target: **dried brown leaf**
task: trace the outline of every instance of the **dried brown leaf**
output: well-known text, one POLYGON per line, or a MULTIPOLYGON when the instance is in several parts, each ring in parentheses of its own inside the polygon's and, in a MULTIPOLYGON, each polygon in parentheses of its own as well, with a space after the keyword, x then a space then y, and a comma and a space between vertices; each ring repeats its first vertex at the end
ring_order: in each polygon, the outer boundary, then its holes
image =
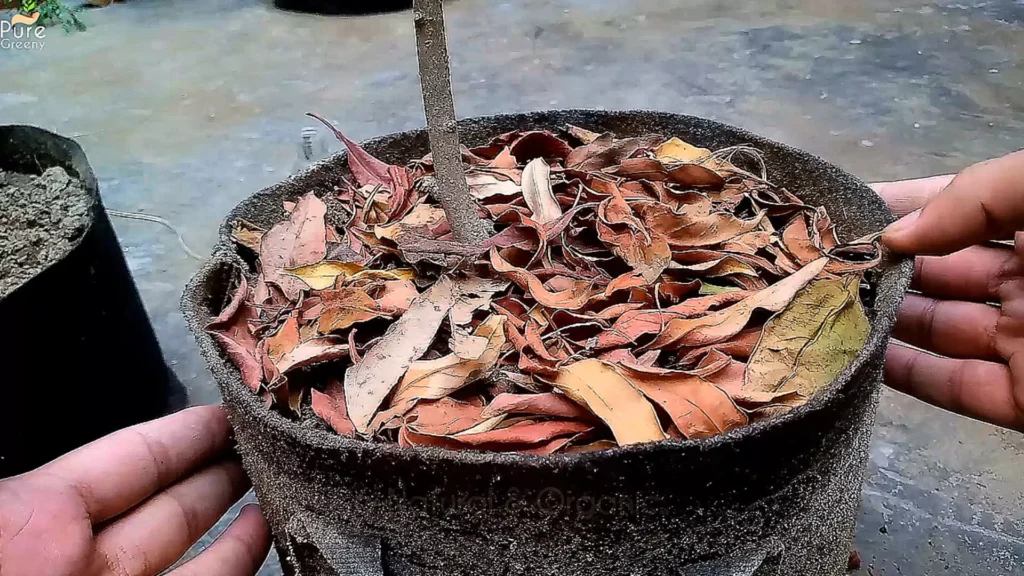
POLYGON ((421 357, 432 342, 441 324, 455 303, 458 290, 456 283, 443 275, 433 286, 414 300, 406 313, 390 326, 380 341, 368 350, 361 362, 355 364, 345 373, 345 394, 350 416, 357 431, 365 435, 369 430, 369 425, 380 405, 407 371, 412 362, 421 357))
POLYGON ((643 349, 674 349, 683 346, 701 346, 723 341, 740 332, 746 324, 754 310, 759 309, 778 311, 787 305, 798 291, 822 272, 828 260, 824 257, 806 266, 794 274, 765 289, 759 291, 739 302, 722 310, 698 318, 679 318, 670 320, 655 340, 643 349))
POLYGON ((587 359, 562 367, 552 384, 579 404, 586 407, 609 426, 618 444, 623 445, 662 440, 665 436, 653 407, 633 385, 611 367, 597 359, 587 359))

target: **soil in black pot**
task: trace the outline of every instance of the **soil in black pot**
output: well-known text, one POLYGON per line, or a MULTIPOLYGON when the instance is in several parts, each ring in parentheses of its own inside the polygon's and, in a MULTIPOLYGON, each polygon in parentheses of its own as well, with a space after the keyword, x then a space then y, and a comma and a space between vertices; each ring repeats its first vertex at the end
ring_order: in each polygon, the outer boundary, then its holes
POLYGON ((0 202, 3 206, 0 216, 0 276, 0 297, 5 296, 47 267, 67 255, 88 229, 93 199, 80 181, 70 176, 62 167, 52 167, 40 175, 29 175, 0 170, 0 202))

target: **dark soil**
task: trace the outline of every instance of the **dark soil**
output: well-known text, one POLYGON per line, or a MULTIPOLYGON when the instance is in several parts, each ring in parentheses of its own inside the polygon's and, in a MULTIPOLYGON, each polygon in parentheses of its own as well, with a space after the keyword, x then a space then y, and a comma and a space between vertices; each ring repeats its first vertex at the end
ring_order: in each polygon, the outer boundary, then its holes
POLYGON ((87 230, 91 220, 92 197, 79 181, 71 177, 60 167, 49 168, 42 176, 20 174, 0 170, 0 283, 0 298, 5 296, 53 263, 67 255, 87 230))

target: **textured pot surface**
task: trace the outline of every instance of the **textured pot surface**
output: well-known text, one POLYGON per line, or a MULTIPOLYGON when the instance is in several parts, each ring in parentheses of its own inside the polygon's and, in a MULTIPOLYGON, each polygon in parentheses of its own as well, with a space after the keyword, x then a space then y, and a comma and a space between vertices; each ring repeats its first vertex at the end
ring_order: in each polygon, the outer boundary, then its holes
MULTIPOLYGON (((230 237, 230 222, 240 217, 267 227, 285 217, 281 202, 311 191, 329 197, 349 174, 343 154, 243 201, 225 221, 214 257, 195 277, 183 297, 183 310, 227 401, 244 461, 272 527, 286 572, 305 576, 341 574, 592 575, 646 574, 835 576, 845 572, 889 332, 913 267, 909 261, 888 261, 873 276, 875 293, 870 340, 852 364, 819 396, 786 416, 707 440, 662 442, 594 453, 545 457, 408 448, 363 442, 304 427, 264 408, 202 327, 225 306, 241 269, 251 274, 253 262, 240 258, 230 237)), ((512 129, 560 128, 566 123, 625 136, 656 132, 712 149, 746 143, 762 149, 771 179, 812 204, 826 206, 843 239, 878 231, 893 219, 884 203, 861 181, 814 156, 719 123, 688 116, 651 112, 555 111, 470 119, 460 123, 463 142, 471 147, 512 129)), ((402 164, 429 151, 425 130, 375 138, 365 148, 385 161, 402 164)))
POLYGON ((162 415, 172 407, 172 397, 182 392, 165 364, 154 333, 115 234, 102 205, 96 179, 82 149, 73 141, 32 126, 0 126, 0 168, 25 174, 37 174, 56 165, 81 182, 92 198, 89 227, 67 254, 0 299, 0 363, 5 368, 0 381, 0 477, 25 472, 61 454, 118 429, 162 415))

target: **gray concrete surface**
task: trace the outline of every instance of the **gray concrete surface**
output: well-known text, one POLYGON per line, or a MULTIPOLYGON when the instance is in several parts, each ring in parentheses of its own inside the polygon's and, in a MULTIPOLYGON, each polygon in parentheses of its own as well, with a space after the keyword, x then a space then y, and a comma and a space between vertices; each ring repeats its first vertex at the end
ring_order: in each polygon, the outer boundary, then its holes
MULTIPOLYGON (((1024 4, 1019 0, 753 0, 745 3, 714 0, 455 0, 448 7, 456 103, 461 116, 555 107, 652 108, 714 117, 812 151, 871 181, 954 171, 976 161, 1022 148, 1024 4)), ((42 51, 0 51, 0 123, 33 123, 77 138, 91 158, 108 208, 158 215, 172 222, 198 252, 210 250, 220 218, 243 197, 282 178, 294 168, 303 113, 312 109, 334 119, 357 140, 422 125, 411 17, 408 12, 353 18, 324 18, 281 12, 258 0, 138 0, 85 14, 90 30, 70 37, 51 29, 42 51)), ((948 414, 889 392, 880 411, 857 543, 865 563, 859 574, 1024 574, 1024 438, 948 414)), ((143 220, 114 221, 168 359, 196 403, 217 401, 217 394, 177 311, 178 293, 200 263, 186 256, 169 230, 143 220)))

